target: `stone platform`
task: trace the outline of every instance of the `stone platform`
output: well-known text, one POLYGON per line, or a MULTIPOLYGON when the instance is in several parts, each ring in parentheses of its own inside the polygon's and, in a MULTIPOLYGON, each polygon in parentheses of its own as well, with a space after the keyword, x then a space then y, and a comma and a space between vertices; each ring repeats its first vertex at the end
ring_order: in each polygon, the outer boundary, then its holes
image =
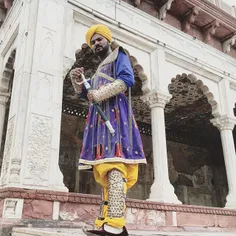
MULTIPOLYGON (((52 228, 44 229, 40 229, 20 228, 14 228, 13 231, 12 236, 76 236, 83 236, 85 235, 82 231, 81 229, 50 229, 52 228)), ((234 232, 230 232, 226 233, 220 232, 216 233, 210 232, 205 233, 201 232, 167 232, 147 231, 140 231, 130 230, 129 233, 130 236, 234 236, 236 235, 236 231, 234 232)))
MULTIPOLYGON (((19 188, 6 188, 0 190, 0 225, 3 232, 11 232, 12 228, 22 228, 18 230, 26 230, 38 228, 44 229, 47 228, 56 229, 67 228, 71 230, 71 234, 77 229, 79 233, 84 224, 89 225, 93 224, 95 218, 98 214, 99 210, 100 196, 82 194, 40 190, 27 190, 19 188)), ((126 218, 128 230, 134 235, 140 235, 140 232, 148 232, 142 235, 157 235, 161 232, 166 232, 164 235, 173 232, 180 232, 175 235, 195 235, 189 233, 193 232, 212 233, 214 232, 221 236, 224 233, 236 232, 236 211, 228 209, 196 206, 171 204, 166 204, 155 202, 130 199, 127 199, 127 205, 126 218)), ((23 234, 15 231, 15 236, 23 234)), ((4 236, 9 234, 3 233, 4 236)))

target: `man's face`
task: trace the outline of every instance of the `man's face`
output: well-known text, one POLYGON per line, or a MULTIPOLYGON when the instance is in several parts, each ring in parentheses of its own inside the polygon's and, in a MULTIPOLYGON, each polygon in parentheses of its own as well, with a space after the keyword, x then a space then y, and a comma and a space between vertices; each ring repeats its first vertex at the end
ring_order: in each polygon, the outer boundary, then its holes
POLYGON ((108 40, 104 37, 98 34, 94 34, 92 38, 91 39, 91 48, 95 54, 99 55, 97 56, 102 56, 106 55, 107 51, 108 53, 109 48, 109 44, 108 40))

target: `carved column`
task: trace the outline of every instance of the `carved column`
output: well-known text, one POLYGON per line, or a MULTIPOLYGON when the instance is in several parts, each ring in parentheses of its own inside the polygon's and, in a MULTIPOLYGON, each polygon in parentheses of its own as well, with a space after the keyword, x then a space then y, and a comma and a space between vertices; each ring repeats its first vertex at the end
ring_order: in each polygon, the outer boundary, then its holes
POLYGON ((216 126, 220 131, 224 157, 225 164, 227 176, 229 191, 227 198, 226 197, 227 202, 225 207, 228 208, 236 209, 236 155, 235 151, 234 140, 232 130, 233 130, 236 123, 236 118, 232 118, 227 116, 228 115, 225 115, 211 120, 211 121, 215 127, 216 126))
POLYGON ((1 88, 0 91, 0 147, 1 147, 3 132, 4 126, 5 116, 6 108, 6 104, 9 98, 9 94, 7 93, 1 92, 1 88))
POLYGON ((153 158, 154 168, 154 182, 151 187, 151 191, 150 196, 148 200, 160 202, 171 203, 182 203, 178 199, 174 192, 174 188, 171 184, 169 178, 168 171, 168 167, 166 138, 165 127, 164 112, 164 108, 167 102, 169 102, 171 95, 161 93, 155 90, 149 93, 141 99, 148 104, 151 109, 152 131, 153 158))
POLYGON ((1 187, 18 187, 30 189, 36 189, 68 191, 63 182, 63 177, 58 165, 59 155, 61 115, 62 100, 63 74, 64 36, 65 28, 66 0, 54 1, 56 0, 29 0, 24 2, 21 9, 19 30, 17 38, 15 66, 15 73, 11 101, 5 147, 0 184, 1 187))

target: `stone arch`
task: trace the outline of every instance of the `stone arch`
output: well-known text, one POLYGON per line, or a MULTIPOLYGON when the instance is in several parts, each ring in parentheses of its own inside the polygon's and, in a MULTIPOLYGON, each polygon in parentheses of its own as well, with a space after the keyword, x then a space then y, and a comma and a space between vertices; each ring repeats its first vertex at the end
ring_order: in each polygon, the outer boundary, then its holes
POLYGON ((2 75, 2 82, 3 90, 8 91, 10 90, 12 85, 14 74, 14 65, 16 53, 16 49, 13 49, 5 65, 2 75))
POLYGON ((215 100, 214 96, 210 90, 206 85, 204 85, 203 81, 199 79, 193 74, 189 74, 187 77, 191 82, 195 82, 200 89, 201 89, 203 93, 207 98, 208 101, 212 108, 212 112, 213 116, 217 117, 218 115, 219 117, 220 113, 218 109, 218 105, 216 100, 215 100))
MULTIPOLYGON (((60 158, 59 165, 65 178, 73 174, 72 168, 77 174, 76 182, 80 177, 79 183, 77 187, 69 183, 64 182, 70 191, 80 192, 78 187, 80 185, 83 189, 83 193, 99 193, 96 191, 100 191, 100 187, 95 185, 91 172, 87 171, 83 171, 82 177, 72 166, 67 166, 66 162, 74 163, 76 167, 77 158, 75 161, 75 156, 79 154, 79 148, 82 142, 84 122, 87 114, 87 108, 88 104, 86 100, 82 99, 79 100, 79 104, 73 88, 71 84, 69 72, 72 68, 84 66, 85 72, 85 77, 90 78, 95 72, 100 62, 98 58, 93 53, 87 44, 82 44, 80 49, 75 52, 75 56, 76 60, 68 72, 64 81, 63 96, 61 137, 60 158), (90 183, 85 185, 83 179, 89 179, 90 183), (73 142, 73 145, 69 144, 73 142)), ((137 107, 139 109, 133 109, 137 116, 136 120, 143 119, 144 113, 148 123, 150 113, 139 97, 143 94, 142 85, 147 81, 147 77, 143 68, 135 57, 136 56, 130 55, 129 51, 124 48, 125 51, 129 58, 134 71, 135 81, 135 85, 132 89, 132 97, 133 107, 137 107), (145 112, 141 113, 140 110, 145 106, 145 112)), ((142 132, 145 136, 148 133, 146 127, 142 127, 142 132)), ((135 196, 140 189, 141 183, 132 195, 135 196)), ((111 45, 113 50, 119 45, 114 42, 111 45)), ((142 200, 148 198, 148 192, 146 196, 142 196, 142 200)), ((154 177, 150 176, 151 181, 150 185, 151 185, 154 177)), ((151 161, 151 153, 148 153, 148 155, 151 161)), ((149 171, 150 175, 152 175, 152 171, 149 171)), ((74 176, 70 177, 75 180, 74 176)), ((150 143, 149 139, 146 143, 150 143)), ((148 172, 143 170, 143 173, 148 172)))
MULTIPOLYGON (((177 80, 180 80, 182 78, 186 78, 193 84, 195 83, 200 90, 202 91, 203 95, 205 95, 207 99, 209 104, 211 105, 212 110, 212 114, 215 118, 216 117, 220 115, 218 108, 218 105, 214 97, 214 96, 210 90, 206 85, 204 85, 203 81, 199 79, 193 74, 188 74, 183 73, 182 75, 177 75, 175 79, 174 77, 171 81, 172 84, 173 83, 177 80)), ((168 86, 169 92, 171 88, 171 84, 168 86)))
POLYGON ((220 134, 216 127, 213 126, 210 120, 219 115, 219 107, 215 99, 213 94, 207 86, 193 74, 181 74, 172 79, 168 87, 169 91, 172 96, 169 103, 165 106, 166 133, 167 137, 167 145, 168 151, 172 155, 174 166, 174 171, 178 171, 178 179, 173 181, 170 179, 175 188, 175 191, 179 199, 185 204, 223 207, 227 191, 227 179, 225 173, 224 161, 221 143, 220 134), (223 181, 219 179, 220 175, 223 179, 223 181), (219 194, 221 188, 223 191, 219 194), (224 182, 223 187, 221 184, 224 182))
POLYGON ((0 99, 2 100, 0 106, 2 106, 2 110, 3 112, 0 122, 1 127, 0 128, 0 141, 1 145, 0 152, 0 167, 2 162, 4 149, 6 136, 8 119, 9 115, 11 98, 12 86, 13 86, 14 70, 14 66, 16 53, 16 49, 14 49, 10 54, 10 55, 5 64, 3 72, 1 77, 2 83, 1 82, 2 87, 0 87, 0 99))

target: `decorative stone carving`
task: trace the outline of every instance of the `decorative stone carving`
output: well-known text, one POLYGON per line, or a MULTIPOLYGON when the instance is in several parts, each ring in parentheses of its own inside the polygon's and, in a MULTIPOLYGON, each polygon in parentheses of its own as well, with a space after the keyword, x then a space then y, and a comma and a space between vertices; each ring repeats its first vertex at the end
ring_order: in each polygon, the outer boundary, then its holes
POLYGON ((176 78, 173 78, 170 85, 168 87, 171 95, 173 95, 173 98, 165 109, 166 111, 171 112, 174 108, 176 106, 185 106, 185 105, 193 103, 200 99, 203 99, 205 95, 209 104, 210 104, 212 109, 212 113, 214 116, 218 116, 219 114, 218 104, 213 94, 210 90, 209 87, 204 84, 203 81, 198 79, 194 74, 190 74, 188 75, 184 73, 181 75, 177 75, 176 78))
POLYGON ((236 40, 236 35, 234 35, 228 39, 227 40, 223 42, 223 52, 225 53, 229 53, 231 49, 231 45, 232 46, 235 44, 236 40))
POLYGON ((33 115, 32 120, 31 130, 29 136, 29 141, 27 154, 26 173, 26 184, 33 184, 37 186, 42 186, 47 185, 48 178, 49 172, 49 168, 51 155, 52 127, 52 119, 46 117, 33 115))
POLYGON ((159 18, 160 20, 164 20, 166 17, 166 13, 169 9, 170 11, 171 5, 174 0, 168 0, 168 2, 163 5, 159 10, 159 18))
POLYGON ((217 127, 220 131, 223 130, 231 130, 231 131, 233 130, 236 123, 236 118, 232 117, 227 117, 229 116, 226 115, 222 116, 215 118, 211 120, 212 124, 217 127))
POLYGON ((15 121, 15 117, 14 117, 8 122, 7 135, 5 145, 4 155, 3 160, 1 174, 1 186, 3 186, 7 184, 8 172, 11 155, 12 148, 13 136, 14 125, 15 121))
POLYGON ((146 103, 147 103, 150 108, 155 107, 160 107, 164 108, 166 104, 167 103, 169 102, 172 96, 168 94, 163 93, 156 90, 154 90, 144 96, 141 97, 141 100, 146 103))
POLYGON ((23 199, 11 198, 6 198, 4 203, 3 214, 3 218, 10 218, 21 219, 22 215, 23 205, 24 200, 23 199))
POLYGON ((42 42, 40 46, 40 53, 41 55, 40 59, 40 64, 42 67, 45 66, 49 66, 53 68, 54 68, 54 62, 51 60, 49 59, 58 59, 56 58, 55 57, 55 49, 56 51, 55 44, 56 32, 50 29, 48 29, 45 27, 43 27, 42 32, 43 37, 42 42))
POLYGON ((53 98, 52 86, 53 76, 50 75, 46 73, 39 73, 39 80, 37 82, 37 88, 38 88, 36 92, 35 96, 38 99, 46 101, 51 101, 53 98))
POLYGON ((184 19, 182 22, 182 30, 186 33, 190 30, 192 22, 193 24, 200 11, 200 7, 195 6, 194 8, 189 11, 185 14, 184 19))
MULTIPOLYGON (((21 159, 16 158, 12 158, 11 162, 10 175, 9 179, 9 183, 20 183, 20 175, 21 163, 21 159)), ((19 156, 19 153, 18 154, 19 156)))
POLYGON ((203 32, 204 42, 208 43, 209 42, 211 41, 212 35, 214 35, 216 31, 216 30, 219 26, 220 25, 219 20, 216 19, 210 23, 203 28, 203 32))

